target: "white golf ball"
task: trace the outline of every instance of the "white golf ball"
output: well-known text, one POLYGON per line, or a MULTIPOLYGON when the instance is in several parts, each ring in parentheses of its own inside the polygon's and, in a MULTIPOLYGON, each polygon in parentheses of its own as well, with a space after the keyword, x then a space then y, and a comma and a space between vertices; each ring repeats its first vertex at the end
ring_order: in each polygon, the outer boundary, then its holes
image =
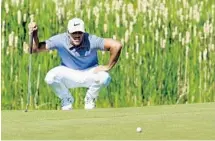
POLYGON ((143 132, 142 131, 141 127, 137 127, 136 132, 141 133, 139 132, 143 132))

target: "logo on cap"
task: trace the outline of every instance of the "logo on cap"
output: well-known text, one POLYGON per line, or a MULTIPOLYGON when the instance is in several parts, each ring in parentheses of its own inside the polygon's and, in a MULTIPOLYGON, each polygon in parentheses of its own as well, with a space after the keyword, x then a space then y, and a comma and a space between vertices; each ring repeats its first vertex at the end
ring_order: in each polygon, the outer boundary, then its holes
POLYGON ((80 23, 75 24, 74 22, 74 26, 80 25, 80 23))

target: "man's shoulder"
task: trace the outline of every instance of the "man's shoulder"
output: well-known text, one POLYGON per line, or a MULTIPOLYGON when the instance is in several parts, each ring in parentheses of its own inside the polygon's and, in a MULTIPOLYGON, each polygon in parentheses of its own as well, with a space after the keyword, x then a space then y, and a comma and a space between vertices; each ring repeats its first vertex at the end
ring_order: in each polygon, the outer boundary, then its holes
POLYGON ((101 37, 100 37, 94 34, 86 33, 85 34, 85 39, 89 39, 87 40, 92 41, 99 39, 97 38, 103 38, 101 37))
POLYGON ((68 38, 67 33, 59 33, 57 34, 56 34, 50 37, 48 40, 54 42, 52 41, 56 42, 60 42, 58 43, 62 42, 66 42, 64 41, 68 40, 68 38))
POLYGON ((66 38, 67 37, 67 33, 65 32, 63 33, 59 33, 52 36, 51 39, 52 37, 59 38, 66 38))
POLYGON ((53 48, 54 49, 55 48, 59 48, 65 46, 65 45, 68 41, 68 37, 66 33, 58 33, 60 34, 56 34, 52 36, 48 39, 45 41, 48 45, 50 49, 53 48))

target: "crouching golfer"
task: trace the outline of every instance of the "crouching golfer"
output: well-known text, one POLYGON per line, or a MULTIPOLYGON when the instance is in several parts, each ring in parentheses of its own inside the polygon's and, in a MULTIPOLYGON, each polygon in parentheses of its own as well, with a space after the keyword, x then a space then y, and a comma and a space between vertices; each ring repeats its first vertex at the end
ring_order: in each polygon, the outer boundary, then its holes
POLYGON ((45 78, 46 83, 53 89, 56 94, 61 100, 62 110, 71 110, 74 99, 70 93, 69 88, 85 87, 88 88, 86 95, 84 99, 85 103, 85 109, 91 109, 95 108, 95 101, 102 86, 106 86, 110 83, 111 78, 108 72, 116 63, 120 55, 120 52, 122 47, 121 43, 115 40, 106 38, 101 38, 90 34, 85 31, 84 22, 78 18, 74 18, 68 22, 67 32, 60 34, 54 36, 43 42, 39 42, 38 33, 38 28, 35 22, 31 22, 29 25, 29 30, 33 35, 33 41, 34 39, 33 48, 33 53, 56 49, 61 59, 61 64, 48 72, 45 78), (97 50, 110 51, 110 57, 109 61, 107 65, 99 65, 98 63, 97 50))

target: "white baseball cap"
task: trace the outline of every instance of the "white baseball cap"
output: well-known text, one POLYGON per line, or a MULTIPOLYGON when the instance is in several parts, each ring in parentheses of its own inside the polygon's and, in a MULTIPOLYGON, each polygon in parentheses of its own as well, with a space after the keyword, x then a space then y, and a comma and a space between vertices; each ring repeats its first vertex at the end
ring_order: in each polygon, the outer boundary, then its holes
POLYGON ((74 18, 70 20, 69 20, 68 25, 67 29, 68 27, 68 32, 71 33, 81 31, 81 32, 85 32, 84 23, 81 19, 77 18, 74 18))

